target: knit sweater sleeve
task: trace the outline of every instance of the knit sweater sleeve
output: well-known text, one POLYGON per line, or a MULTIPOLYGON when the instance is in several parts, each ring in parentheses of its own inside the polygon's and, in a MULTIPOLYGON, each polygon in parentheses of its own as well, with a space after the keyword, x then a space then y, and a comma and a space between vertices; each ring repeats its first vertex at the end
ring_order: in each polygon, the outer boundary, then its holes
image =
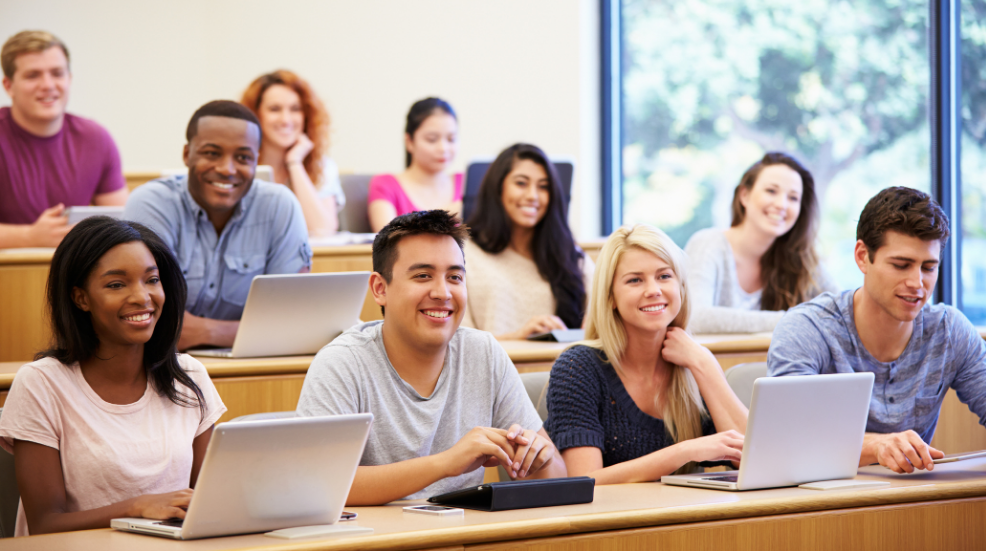
POLYGON ((578 447, 595 447, 603 450, 605 433, 600 416, 601 403, 604 398, 603 382, 599 376, 599 365, 603 363, 600 357, 601 351, 588 347, 579 345, 571 348, 562 353, 552 367, 547 394, 548 418, 545 424, 546 429, 555 445, 560 450, 578 447))

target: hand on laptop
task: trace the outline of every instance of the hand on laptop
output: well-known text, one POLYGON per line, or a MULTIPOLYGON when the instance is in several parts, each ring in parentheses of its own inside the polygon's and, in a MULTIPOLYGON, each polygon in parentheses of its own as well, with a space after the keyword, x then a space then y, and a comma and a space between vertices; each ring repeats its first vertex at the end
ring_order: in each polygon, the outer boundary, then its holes
POLYGON ((471 472, 480 467, 493 467, 501 465, 508 469, 513 462, 512 458, 516 451, 515 446, 507 437, 507 431, 500 429, 485 427, 474 427, 453 446, 439 455, 444 456, 442 463, 446 469, 445 477, 457 476, 467 472, 471 472))
POLYGON ((678 445, 685 446, 688 452, 688 460, 697 462, 708 461, 719 461, 728 460, 738 464, 741 458, 744 442, 744 435, 734 430, 728 430, 711 435, 683 441, 678 445))
POLYGON ((934 470, 933 459, 943 458, 945 453, 926 444, 914 430, 909 430, 904 432, 884 434, 869 433, 865 434, 863 449, 861 456, 860 467, 875 462, 899 474, 912 472, 916 469, 934 470))
POLYGON ((184 519, 194 490, 188 489, 162 494, 148 494, 135 498, 128 512, 130 517, 164 520, 175 518, 184 519))
POLYGON ((557 452, 553 444, 547 439, 540 436, 537 431, 523 429, 520 425, 514 424, 508 430, 506 435, 509 441, 517 448, 513 458, 513 465, 505 464, 504 468, 512 478, 523 478, 538 471, 552 460, 557 452))

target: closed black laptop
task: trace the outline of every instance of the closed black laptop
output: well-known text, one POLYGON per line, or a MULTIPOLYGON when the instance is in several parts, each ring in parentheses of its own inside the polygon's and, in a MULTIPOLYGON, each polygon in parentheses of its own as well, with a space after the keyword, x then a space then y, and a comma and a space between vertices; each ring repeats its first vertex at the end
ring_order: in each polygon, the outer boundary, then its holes
POLYGON ((487 511, 499 511, 517 509, 589 503, 593 501, 595 480, 588 477, 570 477, 564 478, 537 480, 494 482, 431 497, 427 501, 449 506, 487 511))

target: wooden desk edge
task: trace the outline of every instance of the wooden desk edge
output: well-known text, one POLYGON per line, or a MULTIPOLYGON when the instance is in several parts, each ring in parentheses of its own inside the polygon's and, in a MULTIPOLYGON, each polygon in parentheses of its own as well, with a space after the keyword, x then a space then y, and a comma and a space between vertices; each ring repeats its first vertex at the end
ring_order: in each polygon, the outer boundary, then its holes
POLYGON ((237 551, 285 551, 353 549, 356 543, 359 549, 376 550, 390 549, 403 550, 446 547, 591 533, 596 532, 750 518, 763 518, 782 515, 868 507, 888 506, 986 497, 986 479, 975 482, 962 482, 856 491, 836 492, 785 498, 770 498, 726 503, 587 514, 550 518, 485 524, 360 537, 358 541, 351 539, 325 540, 281 544, 272 541, 270 545, 245 547, 237 551))

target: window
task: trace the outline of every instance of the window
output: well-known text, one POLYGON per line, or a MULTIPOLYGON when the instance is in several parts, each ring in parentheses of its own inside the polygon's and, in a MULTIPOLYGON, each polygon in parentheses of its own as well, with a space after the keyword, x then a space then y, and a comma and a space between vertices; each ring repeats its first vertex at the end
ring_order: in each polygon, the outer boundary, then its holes
MULTIPOLYGON (((863 279, 852 258, 857 218, 866 201, 885 186, 900 185, 931 191, 931 133, 929 125, 929 4, 923 0, 839 2, 832 0, 777 1, 773 0, 612 0, 619 9, 620 66, 611 68, 622 88, 620 147, 623 181, 614 181, 623 216, 613 224, 644 222, 663 228, 682 247, 697 229, 729 226, 733 191, 744 171, 767 151, 780 150, 800 157, 815 177, 821 215, 818 248, 828 271, 843 289, 858 286, 863 279)), ((980 177, 980 201, 975 221, 982 272, 963 271, 964 278, 986 284, 986 226, 980 224, 986 211, 986 155, 963 159, 963 167, 973 162, 980 177)), ((976 0, 980 14, 969 28, 986 52, 986 27, 982 26, 984 0, 976 0)), ((981 112, 981 147, 986 148, 986 100, 973 101, 981 112)), ((986 99, 986 71, 975 77, 982 99, 986 99)), ((986 287, 981 302, 986 320, 986 287)))
POLYGON ((962 190, 961 194, 962 304, 965 314, 977 325, 986 325, 986 23, 986 0, 961 0, 961 101, 959 106, 962 126, 961 149, 961 172, 962 190))

